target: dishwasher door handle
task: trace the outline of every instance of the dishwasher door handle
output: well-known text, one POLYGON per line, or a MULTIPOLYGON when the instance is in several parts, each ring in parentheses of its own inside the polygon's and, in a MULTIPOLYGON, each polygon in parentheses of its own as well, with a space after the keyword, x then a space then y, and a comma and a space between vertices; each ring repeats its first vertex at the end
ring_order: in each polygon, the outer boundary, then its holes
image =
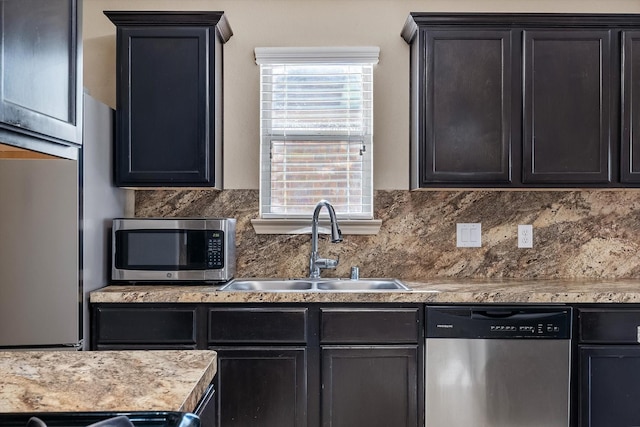
POLYGON ((552 312, 532 312, 521 310, 494 310, 489 309, 485 310, 471 310, 471 319, 484 319, 488 320, 495 319, 508 319, 515 320, 519 319, 524 320, 533 320, 541 318, 547 318, 550 316, 557 314, 562 316, 566 315, 564 313, 552 312))

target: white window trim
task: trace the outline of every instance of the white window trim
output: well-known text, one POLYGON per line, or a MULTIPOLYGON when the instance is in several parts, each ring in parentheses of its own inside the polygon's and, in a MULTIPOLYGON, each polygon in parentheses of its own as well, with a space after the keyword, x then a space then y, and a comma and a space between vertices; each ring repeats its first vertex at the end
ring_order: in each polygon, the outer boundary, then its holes
POLYGON ((380 47, 261 47, 255 49, 255 57, 257 65, 266 64, 297 63, 326 63, 357 64, 361 63, 374 64, 378 63, 380 47))
MULTIPOLYGON (((307 63, 325 63, 358 64, 362 63, 371 64, 378 64, 380 47, 369 47, 262 47, 255 48, 255 54, 256 64, 307 63)), ((266 218, 262 217, 250 220, 257 234, 309 234, 311 230, 311 218, 266 218)), ((338 220, 343 234, 372 235, 378 234, 383 221, 373 218, 371 219, 354 219, 338 220)), ((325 234, 329 233, 328 221, 320 219, 319 232, 325 234)))
MULTIPOLYGON (((250 220, 256 234, 311 234, 311 218, 305 219, 267 219, 260 218, 250 220)), ((382 224, 382 220, 378 219, 365 219, 357 220, 338 220, 342 235, 373 235, 378 234, 382 224)), ((320 219, 318 231, 322 234, 330 234, 330 224, 328 220, 320 219)))

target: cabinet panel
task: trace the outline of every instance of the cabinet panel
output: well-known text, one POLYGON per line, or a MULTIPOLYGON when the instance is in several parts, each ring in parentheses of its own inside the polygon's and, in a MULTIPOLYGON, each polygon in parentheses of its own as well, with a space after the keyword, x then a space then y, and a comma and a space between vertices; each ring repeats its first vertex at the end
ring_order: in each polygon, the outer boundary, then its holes
POLYGON ((569 184, 576 183, 610 183, 610 139, 611 37, 610 31, 598 30, 531 31, 525 30, 524 35, 524 102, 523 183, 569 184))
POLYGON ((189 187, 221 187, 222 173, 222 45, 232 34, 222 12, 125 12, 109 11, 104 13, 117 25, 117 124, 115 152, 115 179, 118 186, 189 187))
POLYGON ((217 418, 219 427, 301 427, 306 426, 307 407, 306 372, 306 350, 302 348, 283 347, 285 348, 269 347, 224 348, 213 347, 218 353, 218 373, 215 387, 218 391, 217 418))
POLYGON ((383 343, 387 344, 400 343, 417 343, 419 338, 419 320, 420 310, 416 308, 401 309, 397 308, 348 308, 321 308, 321 326, 320 339, 322 343, 383 343))
POLYGON ((424 91, 418 109, 423 108, 416 120, 420 123, 420 179, 422 184, 454 182, 459 183, 509 183, 511 179, 512 90, 512 31, 489 30, 447 31, 428 30, 423 33, 426 56, 425 69, 417 79, 425 78, 424 91))
POLYGON ((121 30, 119 43, 128 50, 121 55, 122 78, 128 77, 127 84, 120 92, 121 97, 118 136, 120 140, 116 153, 119 182, 208 182, 211 170, 207 121, 210 107, 206 94, 208 89, 207 32, 206 28, 134 29, 121 30))
POLYGON ((194 348, 196 344, 196 309, 192 307, 128 307, 112 307, 98 306, 94 311, 94 332, 91 339, 102 349, 109 347, 126 345, 129 349, 135 347, 161 348, 194 348))
POLYGON ((92 350, 158 349, 181 348, 209 348, 218 352, 218 373, 215 381, 216 401, 215 417, 211 416, 211 404, 207 405, 207 419, 214 419, 218 427, 278 427, 361 426, 415 426, 424 420, 423 305, 352 304, 290 304, 286 305, 256 304, 123 304, 92 304, 92 350))
POLYGON ((307 336, 307 308, 211 308, 209 312, 209 333, 208 340, 210 344, 220 345, 227 343, 305 343, 307 336))
POLYGON ((637 52, 640 36, 638 16, 629 14, 410 13, 401 35, 411 46, 410 82, 411 90, 411 158, 410 165, 411 187, 526 187, 530 188, 635 187, 640 186, 640 157, 635 129, 640 121, 634 112, 640 105, 636 95, 640 87, 636 75, 640 70, 637 52), (508 164, 510 169, 507 181, 499 166, 497 146, 509 149, 508 164), (502 77, 497 74, 499 59, 502 63, 502 77), (497 144, 499 130, 503 138, 501 145, 497 144), (502 56, 498 50, 498 40, 502 41, 502 56), (472 140, 477 143, 478 151, 472 150, 472 140), (504 114, 500 123, 499 106, 504 114), (502 92, 498 103, 498 86, 502 92))
POLYGON ((78 144, 82 144, 81 131, 82 103, 80 29, 81 10, 77 0, 15 0, 1 2, 2 15, 0 61, 0 120, 8 126, 3 126, 11 131, 78 144))
POLYGON ((640 31, 623 31, 623 73, 622 94, 623 98, 621 160, 621 181, 627 183, 640 183, 640 31))
POLYGON ((630 344, 636 344, 640 342, 640 309, 626 309, 622 308, 614 310, 608 309, 593 309, 581 308, 579 311, 579 342, 584 343, 607 343, 630 344))
POLYGON ((580 427, 589 427, 633 426, 640 425, 640 386, 640 347, 622 346, 582 346, 580 350, 580 427))
POLYGON ((351 427, 356 426, 379 427, 387 427, 418 426, 417 410, 417 346, 390 347, 331 347, 323 346, 322 354, 322 427, 351 427))

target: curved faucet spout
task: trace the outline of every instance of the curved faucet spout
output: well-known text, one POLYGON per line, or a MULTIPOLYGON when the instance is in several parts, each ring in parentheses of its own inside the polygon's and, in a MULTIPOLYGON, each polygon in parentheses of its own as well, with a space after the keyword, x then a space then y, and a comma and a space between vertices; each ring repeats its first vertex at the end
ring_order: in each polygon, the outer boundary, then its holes
POLYGON ((320 211, 324 206, 327 210, 329 215, 331 226, 331 243, 337 243, 342 241, 342 234, 338 224, 334 208, 327 200, 320 200, 316 205, 312 216, 311 239, 311 249, 309 266, 310 278, 320 278, 320 268, 334 268, 338 265, 338 260, 322 259, 318 257, 318 231, 319 217, 320 211))
POLYGON ((315 235, 316 237, 316 243, 317 241, 317 231, 319 220, 319 214, 323 206, 327 209, 330 218, 331 230, 331 243, 337 243, 342 241, 342 234, 338 224, 334 208, 327 200, 320 200, 316 205, 313 213, 312 224, 312 236, 315 235), (313 230, 315 227, 315 233, 313 230))

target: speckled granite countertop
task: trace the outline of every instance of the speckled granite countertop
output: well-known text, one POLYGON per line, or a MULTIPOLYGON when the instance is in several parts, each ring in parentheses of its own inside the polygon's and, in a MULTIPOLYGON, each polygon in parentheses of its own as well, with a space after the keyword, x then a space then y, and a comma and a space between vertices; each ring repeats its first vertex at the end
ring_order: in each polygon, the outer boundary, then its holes
POLYGON ((0 412, 92 412, 169 411, 192 412, 212 381, 217 369, 217 357, 215 351, 181 350, 165 351, 104 351, 96 352, 48 351, 0 352, 0 412))
POLYGON ((576 279, 546 280, 480 279, 474 280, 444 279, 418 282, 402 280, 412 291, 388 291, 358 292, 336 291, 297 291, 275 292, 237 291, 219 291, 219 287, 213 286, 149 285, 123 286, 109 286, 91 293, 90 301, 94 303, 153 303, 158 302, 177 303, 299 303, 326 302, 349 303, 353 302, 406 303, 426 302, 441 303, 640 303, 640 279, 608 280, 588 280, 576 279))

